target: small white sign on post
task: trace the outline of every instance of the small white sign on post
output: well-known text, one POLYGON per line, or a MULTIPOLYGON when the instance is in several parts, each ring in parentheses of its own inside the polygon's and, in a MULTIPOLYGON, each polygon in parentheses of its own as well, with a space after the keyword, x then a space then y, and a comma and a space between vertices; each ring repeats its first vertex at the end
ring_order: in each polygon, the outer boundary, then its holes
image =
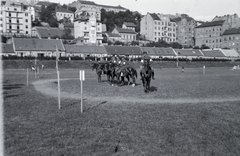
POLYGON ((79 77, 81 85, 81 114, 83 111, 83 85, 82 81, 86 80, 85 79, 85 71, 84 70, 80 70, 79 73, 79 77))

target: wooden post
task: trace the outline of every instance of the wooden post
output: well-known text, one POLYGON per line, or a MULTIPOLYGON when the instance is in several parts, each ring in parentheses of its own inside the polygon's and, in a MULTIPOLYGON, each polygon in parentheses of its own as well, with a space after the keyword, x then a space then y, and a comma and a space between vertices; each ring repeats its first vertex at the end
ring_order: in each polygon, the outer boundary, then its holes
POLYGON ((37 59, 35 57, 35 68, 34 66, 35 72, 35 80, 37 77, 37 69, 36 65, 37 63, 37 59))
POLYGON ((27 69, 27 87, 28 85, 28 67, 27 69))
POLYGON ((57 71, 58 85, 58 108, 61 109, 61 105, 60 96, 60 80, 59 71, 57 71))

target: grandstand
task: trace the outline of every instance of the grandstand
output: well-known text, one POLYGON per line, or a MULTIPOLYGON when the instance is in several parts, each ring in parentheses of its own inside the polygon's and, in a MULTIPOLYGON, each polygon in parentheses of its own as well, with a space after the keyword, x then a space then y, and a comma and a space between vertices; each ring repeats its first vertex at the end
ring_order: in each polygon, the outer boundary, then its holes
POLYGON ((2 43, 0 44, 2 48, 2 50, 1 55, 6 56, 16 55, 16 53, 15 53, 13 48, 13 44, 8 44, 2 43))
POLYGON ((203 56, 203 52, 202 54, 201 50, 197 49, 174 49, 175 52, 178 56, 178 58, 196 58, 201 57, 203 56))
POLYGON ((66 50, 66 56, 84 56, 82 55, 87 56, 95 56, 99 57, 103 56, 107 56, 107 52, 105 48, 103 47, 105 46, 95 46, 79 45, 71 45, 65 44, 64 46, 66 50))
POLYGON ((173 49, 171 48, 160 48, 156 47, 158 48, 154 47, 141 47, 142 51, 145 51, 146 52, 153 57, 160 57, 158 56, 163 57, 168 57, 170 58, 176 56, 176 54, 175 54, 173 49))
POLYGON ((225 56, 221 50, 219 49, 212 50, 210 49, 205 49, 207 50, 202 50, 203 55, 204 53, 204 58, 216 58, 217 59, 218 58, 223 59, 225 56))
POLYGON ((126 46, 104 46, 109 56, 110 55, 125 55, 134 56, 138 56, 142 55, 142 51, 140 47, 126 46))
POLYGON ((240 56, 238 52, 233 49, 220 49, 225 56, 231 58, 235 58, 240 56))

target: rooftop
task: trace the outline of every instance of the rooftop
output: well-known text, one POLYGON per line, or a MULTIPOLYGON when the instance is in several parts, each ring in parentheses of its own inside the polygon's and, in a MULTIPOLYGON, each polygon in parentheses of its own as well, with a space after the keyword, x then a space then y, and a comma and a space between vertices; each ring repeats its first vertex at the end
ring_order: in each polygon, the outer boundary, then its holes
POLYGON ((202 24, 194 28, 210 27, 215 26, 222 26, 222 24, 226 21, 224 20, 219 20, 221 21, 207 22, 202 24))
POLYGON ((13 38, 13 42, 15 46, 15 51, 56 51, 56 45, 60 51, 65 51, 65 48, 64 48, 61 40, 51 39, 47 39, 29 38, 13 38))
POLYGON ((229 35, 236 34, 240 34, 240 27, 238 28, 233 28, 223 31, 225 32, 221 35, 229 35))
POLYGON ((120 33, 126 33, 131 34, 135 34, 137 33, 132 30, 133 29, 128 29, 118 28, 114 28, 120 33))

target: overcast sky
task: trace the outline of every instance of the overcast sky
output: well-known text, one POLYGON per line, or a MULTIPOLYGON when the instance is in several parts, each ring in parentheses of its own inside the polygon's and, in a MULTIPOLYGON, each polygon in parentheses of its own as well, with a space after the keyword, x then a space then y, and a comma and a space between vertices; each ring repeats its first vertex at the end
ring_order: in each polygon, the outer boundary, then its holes
MULTIPOLYGON (((129 9, 131 11, 137 11, 144 15, 148 12, 151 13, 161 13, 168 14, 185 13, 192 17, 196 20, 206 20, 210 21, 211 20, 216 16, 220 16, 227 15, 227 14, 231 15, 235 13, 239 15, 240 17, 240 0, 91 0, 98 4, 115 6, 120 5, 125 8, 129 9)), ((67 4, 76 0, 48 0, 51 2, 56 2, 62 4, 67 4)))

